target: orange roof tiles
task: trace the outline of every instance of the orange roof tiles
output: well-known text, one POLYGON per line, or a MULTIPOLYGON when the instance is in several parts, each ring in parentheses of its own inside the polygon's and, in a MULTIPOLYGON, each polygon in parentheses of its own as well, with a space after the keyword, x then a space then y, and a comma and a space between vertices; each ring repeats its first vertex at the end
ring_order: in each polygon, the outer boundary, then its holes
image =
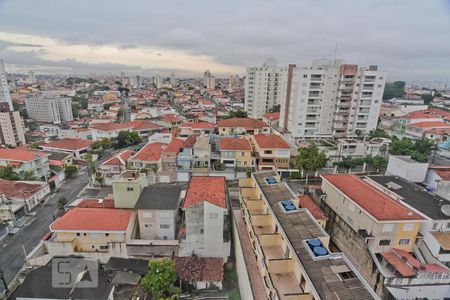
POLYGON ((281 137, 279 135, 273 134, 258 134, 253 136, 256 142, 260 148, 281 149, 289 149, 291 148, 289 144, 281 137))
POLYGON ((146 145, 134 155, 129 159, 143 161, 149 161, 153 162, 155 161, 159 161, 162 153, 167 144, 162 143, 158 142, 154 142, 156 143, 151 143, 146 145))
POLYGON ((374 218, 380 221, 394 220, 424 220, 421 216, 404 206, 390 197, 355 175, 349 174, 326 174, 320 176, 325 180, 330 183, 343 193, 355 203, 374 218))
POLYGON ((326 217, 323 211, 313 200, 310 196, 306 195, 302 195, 298 198, 299 200, 299 205, 300 207, 308 209, 313 216, 317 219, 325 219, 326 217))
POLYGON ((208 122, 200 122, 196 123, 188 123, 182 124, 181 123, 180 128, 185 127, 195 129, 213 129, 213 124, 208 122))
POLYGON ((225 209, 227 208, 225 186, 225 178, 223 177, 194 176, 192 176, 190 180, 183 208, 189 208, 190 206, 202 203, 205 201, 217 206, 225 209))
POLYGON ((169 144, 163 151, 165 153, 172 152, 179 153, 184 143, 184 140, 178 139, 173 139, 169 144))
POLYGON ((155 129, 155 130, 164 128, 163 126, 155 124, 155 123, 149 121, 143 120, 134 120, 124 124, 128 126, 129 126, 136 130, 140 130, 155 129))
POLYGON ((190 135, 185 141, 183 145, 183 148, 193 148, 195 144, 197 139, 197 135, 193 134, 195 135, 190 135))
POLYGON ((252 149, 250 142, 247 139, 243 138, 239 138, 221 137, 220 140, 219 150, 236 151, 251 151, 252 149))
POLYGON ((93 142, 92 140, 75 139, 71 138, 64 138, 66 139, 55 140, 40 146, 48 148, 53 148, 65 150, 81 150, 89 147, 93 142))
POLYGON ((65 214, 50 225, 50 229, 53 231, 126 231, 132 215, 132 211, 123 209, 99 208, 84 208, 76 207, 66 212, 65 214))
POLYGON ((43 184, 35 184, 23 182, 0 179, 0 194, 5 194, 7 198, 14 199, 21 199, 19 200, 27 199, 47 185, 43 184))
POLYGON ((191 282, 222 282, 224 274, 223 262, 223 258, 201 257, 193 256, 188 257, 175 257, 175 268, 178 275, 181 280, 191 282))
POLYGON ((242 127, 248 129, 246 130, 258 129, 266 127, 270 127, 268 124, 262 121, 250 118, 231 118, 229 119, 221 120, 217 122, 217 126, 220 127, 242 127))
POLYGON ((49 156, 49 154, 41 151, 27 150, 23 148, 10 149, 6 148, 0 148, 0 160, 17 161, 26 162, 30 161, 34 161, 36 159, 41 157, 45 157, 49 156))
POLYGON ((442 180, 449 181, 450 181, 450 168, 446 170, 444 169, 434 169, 434 171, 438 176, 442 178, 442 180))
POLYGON ((132 125, 125 123, 127 124, 122 124, 116 123, 110 122, 112 123, 104 123, 93 125, 89 128, 100 131, 118 131, 126 129, 132 129, 133 127, 132 125))
POLYGON ((174 114, 165 114, 162 119, 164 121, 170 123, 179 122, 183 120, 176 115, 174 114))
POLYGON ((77 206, 77 207, 84 208, 115 208, 114 200, 110 199, 83 199, 77 206))
POLYGON ((397 256, 393 251, 388 251, 390 252, 386 252, 382 253, 382 255, 388 262, 388 263, 392 265, 401 276, 406 277, 411 277, 416 275, 416 271, 410 266, 403 261, 401 257, 397 256))
POLYGON ((411 123, 407 125, 408 127, 421 128, 442 128, 442 127, 446 128, 450 128, 450 124, 445 123, 445 122, 436 121, 434 121, 429 122, 425 122, 411 123))
POLYGON ((112 157, 103 163, 101 164, 104 165, 126 165, 126 163, 131 155, 133 154, 133 151, 131 150, 125 150, 112 157))
POLYGON ((279 120, 280 116, 280 112, 270 112, 272 113, 267 113, 263 115, 263 119, 264 118, 270 121, 274 121, 279 120))

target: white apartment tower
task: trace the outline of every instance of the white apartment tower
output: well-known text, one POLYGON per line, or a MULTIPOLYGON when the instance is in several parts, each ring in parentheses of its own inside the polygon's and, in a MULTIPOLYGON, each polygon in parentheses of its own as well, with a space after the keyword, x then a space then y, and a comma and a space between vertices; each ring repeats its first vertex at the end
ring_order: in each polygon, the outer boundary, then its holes
POLYGON ((213 76, 209 70, 208 70, 204 72, 204 76, 203 81, 204 86, 208 89, 215 89, 215 84, 216 86, 215 79, 216 79, 215 76, 213 76))
POLYGON ((18 111, 10 111, 8 103, 0 103, 0 144, 3 145, 15 147, 26 143, 25 139, 24 130, 24 125, 23 120, 20 115, 18 111))
POLYGON ((35 84, 37 82, 36 79, 34 72, 30 70, 28 73, 28 83, 35 84))
POLYGON ((72 102, 71 98, 65 97, 61 97, 55 93, 49 92, 42 92, 32 97, 26 98, 25 103, 27 112, 29 117, 37 121, 43 122, 47 122, 56 124, 60 124, 64 122, 69 122, 73 121, 72 102))
POLYGON ((13 107, 12 100, 8 83, 7 79, 7 75, 5 71, 3 60, 0 60, 0 102, 3 102, 8 103, 10 112, 11 111, 13 111, 13 107))
POLYGON ((173 89, 176 85, 176 80, 175 73, 172 72, 171 75, 171 86, 173 89))
POLYGON ((370 66, 366 68, 358 68, 358 65, 350 64, 344 64, 342 60, 332 60, 323 59, 314 61, 310 68, 301 68, 294 65, 290 65, 280 70, 279 78, 278 101, 281 107, 280 112, 280 127, 287 131, 287 135, 293 144, 303 139, 338 138, 357 135, 358 131, 363 134, 376 129, 378 120, 386 78, 386 72, 378 71, 378 66, 370 66))
POLYGON ((229 92, 233 92, 238 88, 239 84, 239 75, 235 74, 237 75, 230 75, 229 79, 229 83, 228 90, 229 92))
POLYGON ((158 89, 162 88, 163 84, 163 80, 161 76, 159 75, 157 75, 153 77, 153 82, 155 85, 157 89, 158 89))
POLYGON ((275 105, 277 104, 278 75, 276 62, 274 58, 269 58, 262 66, 256 67, 247 67, 245 85, 245 111, 247 111, 249 117, 259 119, 275 105))

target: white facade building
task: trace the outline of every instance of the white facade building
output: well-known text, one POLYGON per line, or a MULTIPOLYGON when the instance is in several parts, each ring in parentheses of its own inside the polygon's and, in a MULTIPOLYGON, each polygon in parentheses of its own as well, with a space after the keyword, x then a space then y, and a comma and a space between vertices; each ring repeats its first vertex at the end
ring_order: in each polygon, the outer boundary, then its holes
POLYGON ((323 59, 313 61, 312 67, 300 68, 293 64, 280 70, 278 81, 278 88, 277 101, 280 106, 280 127, 287 131, 292 143, 297 143, 303 139, 331 138, 352 136, 356 136, 358 132, 365 133, 376 129, 386 78, 386 73, 378 70, 377 66, 370 66, 366 68, 358 68, 358 65, 344 64, 342 60, 334 60, 323 59))
POLYGON ((176 80, 175 73, 171 73, 171 86, 173 89, 176 85, 176 80))
POLYGON ((215 76, 213 76, 209 70, 208 70, 204 72, 204 76, 203 81, 204 86, 208 89, 214 89, 216 84, 215 81, 215 76))
POLYGON ((62 97, 56 94, 52 93, 43 92, 33 97, 27 98, 25 102, 27 112, 29 117, 37 121, 46 122, 50 122, 55 124, 59 124, 65 122, 69 122, 73 121, 72 103, 71 99, 66 97, 62 97))
POLYGON ((159 75, 157 75, 153 77, 153 82, 156 86, 157 90, 158 89, 162 88, 163 84, 163 80, 161 76, 159 75))
POLYGON ((0 102, 4 102, 8 103, 10 111, 14 110, 13 109, 12 98, 11 100, 10 90, 8 85, 6 72, 4 66, 3 60, 0 60, 0 102))
POLYGON ((247 112, 249 117, 259 119, 275 105, 277 104, 277 99, 278 73, 275 59, 269 58, 262 66, 256 67, 247 67, 245 83, 245 104, 244 108, 247 112))
POLYGON ((36 83, 36 79, 35 75, 33 71, 29 71, 28 74, 28 79, 27 77, 28 83, 34 84, 36 83))
POLYGON ((0 145, 7 145, 15 147, 19 145, 22 145, 26 143, 24 133, 25 132, 24 127, 23 120, 20 115, 18 111, 12 111, 6 110, 4 111, 0 110, 0 145))

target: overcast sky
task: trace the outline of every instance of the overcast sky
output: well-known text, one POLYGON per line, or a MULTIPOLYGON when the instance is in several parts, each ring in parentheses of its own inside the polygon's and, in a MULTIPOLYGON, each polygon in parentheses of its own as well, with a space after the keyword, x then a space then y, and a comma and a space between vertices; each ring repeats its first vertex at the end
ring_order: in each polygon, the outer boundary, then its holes
POLYGON ((333 57, 337 43, 337 57, 361 65, 378 64, 381 69, 388 71, 389 79, 421 80, 450 79, 450 0, 408 0, 298 1, 268 1, 256 0, 220 1, 181 1, 49 0, 0 0, 0 58, 4 60, 8 71, 23 72, 33 69, 38 73, 73 73, 106 72, 149 75, 158 73, 166 75, 173 71, 180 76, 194 75, 199 76, 206 69, 219 76, 235 73, 244 74, 245 66, 261 64, 269 55, 275 57, 280 65, 290 63, 306 66, 315 58, 333 57))

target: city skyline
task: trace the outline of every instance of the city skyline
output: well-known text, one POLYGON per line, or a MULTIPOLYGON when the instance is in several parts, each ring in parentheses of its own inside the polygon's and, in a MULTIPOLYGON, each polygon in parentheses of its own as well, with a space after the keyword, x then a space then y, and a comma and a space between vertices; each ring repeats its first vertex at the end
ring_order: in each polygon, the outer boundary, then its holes
POLYGON ((446 1, 421 2, 399 1, 394 3, 387 1, 319 3, 288 2, 281 6, 271 2, 233 2, 220 8, 220 12, 204 3, 198 2, 194 5, 183 3, 149 5, 143 2, 124 7, 119 2, 105 3, 100 10, 90 11, 89 5, 83 2, 47 1, 46 5, 35 7, 32 2, 1 1, 0 6, 0 54, 10 72, 24 72, 78 74, 118 72, 147 75, 176 73, 179 77, 200 76, 207 68, 218 77, 226 77, 230 74, 245 74, 245 66, 258 65, 270 56, 275 57, 280 65, 291 63, 306 67, 312 59, 338 57, 365 67, 374 62, 390 74, 388 80, 447 80, 450 76, 450 43, 450 3, 446 1))

